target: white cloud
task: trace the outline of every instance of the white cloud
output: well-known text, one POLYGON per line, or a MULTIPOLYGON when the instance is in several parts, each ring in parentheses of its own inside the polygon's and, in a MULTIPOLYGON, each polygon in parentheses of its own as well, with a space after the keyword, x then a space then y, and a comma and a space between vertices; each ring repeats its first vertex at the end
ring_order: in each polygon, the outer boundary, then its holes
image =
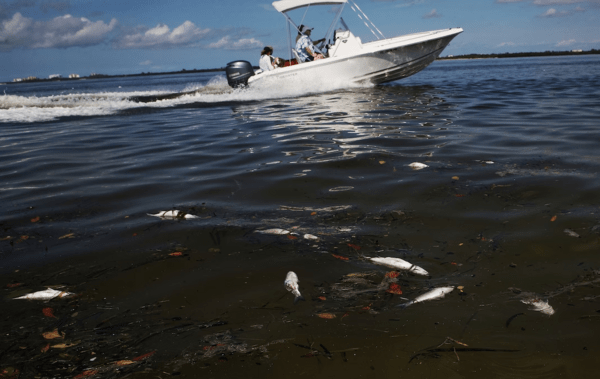
POLYGON ((219 41, 209 44, 207 48, 221 49, 232 50, 241 50, 261 48, 265 45, 262 42, 253 38, 249 38, 240 39, 236 41, 232 42, 229 36, 224 36, 219 41))
POLYGON ((559 47, 564 46, 568 46, 573 44, 577 42, 576 41, 575 39, 572 39, 568 40, 564 40, 556 44, 558 45, 555 46, 559 47))
POLYGON ((565 5, 578 3, 587 2, 590 0, 534 0, 532 4, 540 6, 555 5, 565 5))
POLYGON ((148 65, 152 64, 152 61, 151 60, 147 60, 139 63, 141 64, 139 65, 148 65))
POLYGON ((159 24, 154 28, 138 30, 122 36, 117 39, 114 44, 116 48, 166 48, 180 46, 188 46, 193 45, 211 34, 211 29, 200 29, 195 24, 190 21, 186 21, 172 31, 166 24, 159 24))
POLYGON ((555 17, 559 17, 566 16, 570 14, 570 12, 566 11, 557 11, 556 9, 552 8, 551 8, 542 14, 538 16, 540 17, 544 17, 548 18, 555 17))
POLYGON ((254 38, 241 38, 242 35, 248 35, 251 31, 242 29, 224 30, 201 29, 190 21, 186 21, 173 29, 164 24, 159 24, 152 28, 142 27, 121 31, 120 35, 116 37, 118 21, 113 18, 108 24, 103 21, 93 22, 86 18, 77 18, 67 14, 47 21, 36 21, 17 12, 11 18, 0 21, 0 52, 10 51, 16 48, 36 49, 43 48, 57 48, 82 47, 98 45, 112 40, 113 47, 120 49, 166 49, 174 47, 194 47, 231 50, 241 50, 262 48, 264 43, 254 38), (224 36, 219 41, 206 45, 215 35, 224 36))
POLYGON ((442 17, 442 15, 437 13, 437 11, 438 10, 434 9, 432 11, 422 17, 426 19, 434 18, 438 18, 442 17))
POLYGON ((503 42, 499 44, 498 47, 511 46, 515 46, 517 45, 513 42, 503 42))
POLYGON ((97 45, 103 43, 110 32, 114 30, 117 25, 117 20, 113 19, 107 24, 103 21, 93 22, 85 18, 77 18, 67 14, 47 21, 37 21, 24 17, 19 13, 15 13, 12 18, 2 21, 0 28, 0 51, 9 51, 15 48, 64 48, 77 46, 81 47, 97 45))

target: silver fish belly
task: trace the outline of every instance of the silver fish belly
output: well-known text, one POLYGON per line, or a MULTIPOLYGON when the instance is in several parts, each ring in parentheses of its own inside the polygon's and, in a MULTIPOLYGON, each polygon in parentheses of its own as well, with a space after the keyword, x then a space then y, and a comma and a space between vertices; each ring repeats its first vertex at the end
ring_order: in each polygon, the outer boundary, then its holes
POLYGON ((278 228, 274 228, 272 229, 260 230, 256 230, 255 233, 267 234, 278 235, 286 235, 291 233, 290 231, 278 228))
POLYGON ((193 215, 184 213, 177 210, 173 210, 171 211, 162 211, 157 214, 147 214, 150 216, 158 217, 164 219, 194 219, 199 217, 193 215))
POLYGON ((399 305, 404 308, 413 304, 436 299, 442 298, 448 293, 452 292, 454 289, 453 285, 449 287, 440 287, 436 288, 417 297, 413 300, 406 303, 399 305))
POLYGON ((294 303, 298 302, 300 300, 304 300, 299 290, 299 281, 297 275, 292 271, 291 271, 287 273, 287 275, 284 284, 287 290, 291 292, 295 296, 294 303))
POLYGON ((61 298, 73 295, 72 293, 64 291, 60 291, 49 288, 46 290, 28 294, 14 299, 18 299, 39 300, 50 300, 56 298, 61 298))
POLYGON ((383 265, 388 267, 402 270, 406 270, 417 274, 426 276, 430 274, 421 267, 417 266, 399 258, 387 257, 377 257, 373 258, 367 257, 366 258, 377 264, 383 265))

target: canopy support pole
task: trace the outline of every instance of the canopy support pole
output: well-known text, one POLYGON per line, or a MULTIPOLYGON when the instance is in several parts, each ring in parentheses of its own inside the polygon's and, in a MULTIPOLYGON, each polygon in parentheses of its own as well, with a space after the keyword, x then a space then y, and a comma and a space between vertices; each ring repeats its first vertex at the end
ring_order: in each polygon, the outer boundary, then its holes
MULTIPOLYGON (((362 18, 358 12, 359 11, 365 18, 381 36, 384 40, 386 38, 385 37, 382 33, 368 17, 356 3, 352 0, 347 0, 352 3, 351 6, 354 9, 353 5, 359 10, 355 13, 357 13, 358 17, 362 19, 362 18)), ((365 24, 371 31, 379 41, 379 37, 371 28, 365 21, 363 21, 365 24)))

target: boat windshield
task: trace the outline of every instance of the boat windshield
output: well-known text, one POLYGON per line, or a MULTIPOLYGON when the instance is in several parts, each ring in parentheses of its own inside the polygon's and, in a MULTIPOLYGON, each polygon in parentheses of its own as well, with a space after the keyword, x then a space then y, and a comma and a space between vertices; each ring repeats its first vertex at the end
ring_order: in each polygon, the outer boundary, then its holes
MULTIPOLYGON (((306 25, 315 29, 311 38, 314 40, 321 40, 328 41, 332 38, 334 27, 342 28, 348 29, 344 22, 340 27, 339 21, 347 0, 334 1, 310 2, 302 0, 289 0, 289 2, 300 3, 304 1, 305 5, 288 8, 287 10, 284 6, 282 13, 288 21, 288 44, 290 51, 295 47, 296 36, 300 31, 300 25, 306 25), (329 24, 327 31, 322 27, 329 24), (334 13, 334 17, 331 21, 331 13, 334 13), (326 7, 321 6, 326 4, 326 7), (320 34, 324 32, 325 30, 325 34, 320 34)), ((274 7, 278 3, 288 3, 288 0, 281 0, 283 1, 273 3, 274 7)))

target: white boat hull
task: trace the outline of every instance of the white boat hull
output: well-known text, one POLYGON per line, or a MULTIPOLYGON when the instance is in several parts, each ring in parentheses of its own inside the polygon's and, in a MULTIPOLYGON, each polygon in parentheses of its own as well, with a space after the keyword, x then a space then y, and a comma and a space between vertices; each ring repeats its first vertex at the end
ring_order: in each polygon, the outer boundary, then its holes
POLYGON ((397 80, 410 76, 424 69, 436 59, 455 36, 463 31, 459 28, 448 29, 419 33, 376 41, 364 44, 360 43, 349 52, 320 60, 277 69, 252 76, 248 81, 249 85, 265 81, 270 85, 281 80, 287 81, 316 82, 339 82, 340 84, 369 82, 375 84, 379 84, 397 80))

